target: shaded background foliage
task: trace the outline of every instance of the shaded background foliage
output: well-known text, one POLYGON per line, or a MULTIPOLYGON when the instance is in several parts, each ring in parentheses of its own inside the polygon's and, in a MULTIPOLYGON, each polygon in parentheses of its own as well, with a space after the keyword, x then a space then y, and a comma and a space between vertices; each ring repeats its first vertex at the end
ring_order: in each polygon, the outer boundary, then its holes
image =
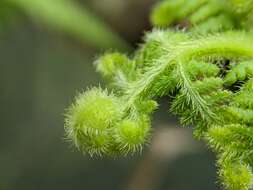
MULTIPOLYGON (((102 52, 101 48, 108 49, 90 41, 80 40, 76 34, 66 32, 62 28, 57 30, 46 22, 40 22, 40 18, 34 19, 26 11, 14 5, 0 1, 0 8, 0 106, 0 121, 1 125, 0 142, 0 189, 8 190, 21 189, 29 190, 38 189, 62 189, 106 189, 110 190, 125 189, 147 190, 158 189, 192 190, 203 189, 219 189, 213 183, 215 177, 214 156, 201 144, 192 144, 191 129, 183 129, 175 133, 173 132, 177 126, 177 120, 168 117, 168 107, 165 102, 161 109, 156 113, 153 126, 162 130, 169 130, 178 137, 173 139, 171 135, 163 136, 163 141, 159 142, 160 136, 154 137, 152 145, 143 152, 145 154, 116 160, 104 159, 91 159, 76 152, 64 141, 63 118, 64 110, 71 102, 77 91, 102 82, 94 70, 92 62, 97 55, 102 52), (182 137, 187 137, 184 145, 180 144, 182 137), (183 147, 184 153, 177 151, 177 147, 183 147)), ((79 0, 80 4, 106 24, 110 30, 114 31, 132 47, 137 45, 142 41, 143 32, 151 28, 148 21, 148 15, 155 0, 79 0)), ((113 48, 124 49, 120 44, 114 45, 113 48)))

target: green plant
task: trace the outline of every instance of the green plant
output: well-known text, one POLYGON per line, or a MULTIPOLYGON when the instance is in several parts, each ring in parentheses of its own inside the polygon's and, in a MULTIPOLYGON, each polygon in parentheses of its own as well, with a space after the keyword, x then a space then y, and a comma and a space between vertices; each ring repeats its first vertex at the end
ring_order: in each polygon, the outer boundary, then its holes
POLYGON ((108 90, 103 90, 99 88, 93 88, 79 95, 67 113, 65 127, 67 135, 81 151, 86 152, 92 155, 113 156, 131 154, 140 151, 149 138, 151 114, 157 107, 157 98, 168 95, 172 97, 170 111, 174 114, 178 115, 183 126, 194 125, 194 136, 199 139, 204 139, 207 143, 218 155, 219 176, 225 188, 232 190, 246 190, 251 188, 253 184, 253 175, 252 171, 253 163, 253 48, 253 35, 251 31, 251 20, 253 1, 239 0, 218 1, 214 0, 192 1, 180 0, 174 1, 168 0, 158 4, 154 10, 151 19, 155 26, 160 27, 172 26, 183 30, 163 29, 155 29, 146 35, 145 42, 130 58, 125 55, 115 52, 102 55, 95 63, 98 72, 102 74, 109 83, 108 90))

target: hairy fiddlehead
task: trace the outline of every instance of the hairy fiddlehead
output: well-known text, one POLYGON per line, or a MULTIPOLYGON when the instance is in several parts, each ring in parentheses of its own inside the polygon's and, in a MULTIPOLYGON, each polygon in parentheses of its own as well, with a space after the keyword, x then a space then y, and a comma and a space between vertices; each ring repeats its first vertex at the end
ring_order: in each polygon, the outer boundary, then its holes
POLYGON ((110 84, 107 89, 93 88, 79 95, 67 113, 65 128, 68 136, 81 151, 94 155, 105 156, 115 156, 131 154, 141 151, 143 145, 147 142, 150 135, 150 128, 151 114, 157 107, 157 98, 170 95, 172 99, 170 111, 179 116, 182 125, 186 126, 190 125, 194 126, 194 135, 200 139, 204 139, 207 143, 218 155, 219 175, 225 187, 231 190, 247 190, 253 186, 253 175, 252 171, 253 163, 253 50, 253 35, 250 31, 250 27, 244 28, 244 32, 218 28, 225 31, 215 33, 209 28, 199 30, 205 24, 209 27, 209 18, 218 23, 220 21, 217 15, 221 13, 228 14, 231 23, 238 23, 231 28, 243 27, 240 15, 251 15, 249 8, 252 1, 238 1, 234 0, 228 1, 219 1, 206 0, 200 1, 168 0, 154 8, 153 20, 165 19, 166 24, 174 23, 192 15, 196 19, 198 15, 202 24, 189 28, 189 32, 169 29, 155 29, 146 35, 144 44, 131 57, 115 52, 102 55, 95 63, 97 70, 110 84), (176 13, 166 12, 171 5, 178 9, 176 13), (228 4, 233 6, 229 11, 228 4), (215 8, 216 12, 209 7, 215 8))

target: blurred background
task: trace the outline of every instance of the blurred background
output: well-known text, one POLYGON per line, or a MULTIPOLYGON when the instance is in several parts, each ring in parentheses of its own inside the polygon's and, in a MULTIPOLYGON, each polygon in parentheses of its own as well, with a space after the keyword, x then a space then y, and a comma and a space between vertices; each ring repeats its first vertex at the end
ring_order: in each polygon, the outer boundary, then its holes
POLYGON ((118 159, 92 159, 74 150, 64 139, 64 131, 63 126, 65 109, 69 106, 77 92, 90 86, 99 84, 103 85, 103 82, 95 72, 92 62, 100 54, 105 51, 118 50, 123 52, 130 53, 141 43, 143 34, 151 29, 148 16, 155 0, 14 0, 0 0, 0 146, 0 190, 92 190, 219 190, 215 172, 214 155, 206 148, 204 144, 193 139, 191 128, 180 128, 176 118, 171 117, 168 112, 169 100, 165 98, 160 101, 160 108, 155 114, 153 121, 153 136, 150 144, 141 155, 118 159))

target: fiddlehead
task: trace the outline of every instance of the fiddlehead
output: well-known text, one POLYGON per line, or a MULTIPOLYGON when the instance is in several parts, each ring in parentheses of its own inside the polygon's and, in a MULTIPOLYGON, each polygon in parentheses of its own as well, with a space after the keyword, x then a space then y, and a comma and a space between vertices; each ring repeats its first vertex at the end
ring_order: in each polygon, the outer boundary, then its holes
MULTIPOLYGON (((166 29, 162 30, 156 29, 146 35, 144 42, 132 57, 115 52, 106 54, 100 57, 95 63, 98 72, 102 74, 109 83, 109 88, 113 93, 98 88, 94 88, 81 94, 68 112, 65 126, 68 136, 81 151, 94 155, 116 156, 131 154, 140 151, 150 136, 150 128, 151 114, 157 107, 157 98, 168 95, 172 97, 170 112, 179 116, 181 122, 183 126, 194 125, 194 136, 200 139, 204 139, 207 143, 218 155, 218 159, 219 175, 225 187, 232 190, 246 190, 253 186, 252 159, 253 135, 253 34, 249 31, 226 31, 214 33, 201 33, 198 27, 191 27, 188 32, 176 31, 166 29)), ((160 6, 167 6, 180 9, 183 3, 185 8, 176 13, 166 12, 167 8, 163 12, 169 15, 163 17, 169 24, 192 15, 191 20, 195 20, 198 25, 209 23, 210 18, 218 22, 220 21, 215 17, 222 12, 229 15, 235 12, 233 18, 240 14, 249 14, 248 10, 239 9, 236 1, 219 1, 224 6, 218 7, 212 3, 217 1, 188 1, 180 0, 176 1, 166 1, 155 9, 154 15, 158 9, 164 10, 160 6), (235 7, 230 10, 225 6, 231 4, 235 7)), ((240 16, 235 20, 229 20, 234 23, 240 23, 240 16)))

